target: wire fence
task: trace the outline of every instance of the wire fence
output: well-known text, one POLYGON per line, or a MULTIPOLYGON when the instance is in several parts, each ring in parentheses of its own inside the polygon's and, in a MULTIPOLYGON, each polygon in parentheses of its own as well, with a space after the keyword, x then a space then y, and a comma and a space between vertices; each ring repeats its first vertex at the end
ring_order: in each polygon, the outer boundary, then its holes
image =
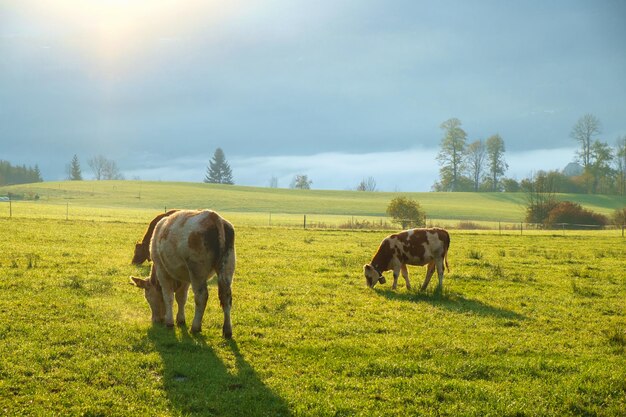
MULTIPOLYGON (((313 214, 270 212, 255 212, 220 210, 221 214, 236 225, 254 227, 320 229, 367 230, 397 231, 403 228, 399 221, 392 221, 389 217, 339 214, 313 214)), ((0 200, 0 219, 5 218, 41 219, 102 221, 140 223, 147 223, 156 215, 169 209, 165 206, 160 208, 147 208, 108 206, 88 207, 81 205, 74 206, 69 202, 64 203, 0 200)), ((478 233, 484 232, 508 235, 515 234, 519 235, 545 233, 569 235, 586 234, 591 232, 612 233, 625 237, 625 225, 610 225, 604 226, 569 223, 558 223, 549 227, 545 225, 520 221, 491 221, 466 219, 458 220, 432 217, 426 220, 426 227, 441 227, 452 230, 460 230, 478 233)), ((414 227, 408 218, 404 227, 414 227)))

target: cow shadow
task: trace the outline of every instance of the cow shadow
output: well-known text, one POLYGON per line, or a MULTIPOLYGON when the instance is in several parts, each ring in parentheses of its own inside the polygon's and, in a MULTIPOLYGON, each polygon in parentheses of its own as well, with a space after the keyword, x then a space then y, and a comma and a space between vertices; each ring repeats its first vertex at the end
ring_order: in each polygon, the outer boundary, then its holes
POLYGON ((376 288, 378 294, 390 300, 410 302, 425 302, 435 307, 458 313, 470 313, 482 316, 487 316, 516 321, 526 320, 528 318, 523 315, 507 309, 492 306, 481 301, 466 298, 460 294, 450 293, 445 290, 443 292, 436 290, 431 292, 427 291, 414 291, 400 292, 389 289, 376 288))
POLYGON ((237 343, 233 340, 210 341, 220 344, 220 349, 215 349, 208 345, 205 336, 190 334, 186 328, 168 329, 163 326, 155 325, 148 332, 148 338, 161 357, 163 365, 162 383, 171 407, 180 415, 195 416, 224 416, 228 417, 243 416, 247 417, 262 416, 290 416, 291 414, 286 403, 278 395, 265 385, 240 352, 237 343))

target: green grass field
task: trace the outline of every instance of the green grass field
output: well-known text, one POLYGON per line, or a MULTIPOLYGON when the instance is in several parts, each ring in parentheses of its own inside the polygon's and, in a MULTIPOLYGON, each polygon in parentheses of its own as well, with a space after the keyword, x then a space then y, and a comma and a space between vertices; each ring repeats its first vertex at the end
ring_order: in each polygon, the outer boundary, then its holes
MULTIPOLYGON (((9 193, 39 195, 38 202, 15 202, 15 216, 65 218, 66 211, 76 218, 98 215, 102 218, 132 220, 166 208, 209 208, 238 215, 257 225, 269 225, 269 213, 273 213, 272 221, 280 223, 280 216, 290 216, 289 224, 299 224, 303 214, 332 223, 349 220, 352 216, 376 218, 386 218, 385 210, 389 202, 397 193, 276 189, 194 183, 172 183, 129 181, 70 181, 66 182, 48 182, 18 186, 0 187, 0 196, 9 193)), ((525 213, 525 197, 523 193, 401 193, 419 201, 429 218, 445 221, 460 220, 518 222, 523 220, 525 213)), ((607 215, 626 204, 622 196, 564 195, 557 198, 580 203, 591 210, 607 215)), ((7 204, 3 202, 0 206, 0 217, 6 216, 8 211, 7 204)))
MULTIPOLYGON (((445 277, 443 295, 382 286, 372 290, 365 287, 361 269, 386 233, 374 232, 241 227, 237 229, 238 265, 234 285, 233 342, 221 339, 221 314, 214 285, 202 335, 192 336, 183 327, 172 330, 150 325, 149 309, 140 291, 127 283, 129 274, 147 274, 149 269, 129 266, 133 242, 143 233, 143 225, 135 223, 22 219, 1 219, 0 228, 0 409, 6 415, 126 415, 193 416, 480 415, 592 415, 621 416, 626 408, 625 240, 615 236, 500 236, 493 234, 452 233, 450 260, 452 271, 445 277)), ((417 267, 409 269, 416 285, 424 271, 417 267)))
MULTIPOLYGON (((496 232, 451 232, 450 271, 445 277, 443 294, 434 293, 433 281, 427 292, 407 291, 402 282, 396 292, 388 284, 367 289, 361 270, 387 232, 256 227, 234 221, 249 207, 253 217, 262 212, 250 196, 244 208, 224 189, 202 185, 142 184, 141 198, 133 197, 132 182, 93 184, 93 191, 69 187, 89 187, 92 183, 65 184, 39 189, 39 202, 17 202, 14 208, 60 209, 58 217, 45 215, 0 217, 0 415, 163 416, 367 416, 429 415, 470 416, 622 416, 626 407, 626 239, 611 231, 566 235, 550 232, 500 235, 496 232), (233 341, 221 338, 222 317, 214 281, 201 335, 191 335, 186 328, 168 329, 150 324, 150 311, 141 291, 129 284, 128 275, 148 275, 149 267, 130 266, 133 246, 164 199, 169 207, 197 206, 210 195, 216 195, 223 204, 231 198, 233 218, 227 211, 222 214, 235 223, 238 261, 233 288, 233 341), (65 219, 64 199, 85 216, 65 219)), ((285 206, 306 207, 286 191, 250 190, 281 202, 276 193, 286 193, 285 206)), ((426 270, 410 266, 413 287, 418 287, 426 270)), ((187 316, 193 315, 193 295, 189 297, 187 316)), ((340 198, 370 198, 356 192, 340 198)), ((326 203, 311 201, 309 206, 320 208, 326 203)))

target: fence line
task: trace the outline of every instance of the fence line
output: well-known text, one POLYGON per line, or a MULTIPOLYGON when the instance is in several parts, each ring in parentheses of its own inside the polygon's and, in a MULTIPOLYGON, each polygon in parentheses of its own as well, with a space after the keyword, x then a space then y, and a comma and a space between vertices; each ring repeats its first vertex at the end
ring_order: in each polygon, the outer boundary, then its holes
MULTIPOLYGON (((388 217, 376 216, 335 214, 310 214, 263 212, 233 212, 223 211, 230 220, 242 225, 258 227, 297 227, 308 229, 388 230, 396 231, 402 228, 388 217)), ((56 204, 36 202, 10 200, 6 202, 8 207, 6 211, 0 206, 0 218, 40 218, 74 220, 125 221, 141 223, 146 222, 152 214, 160 212, 151 208, 95 207, 79 206, 72 208, 69 202, 56 204)), ((626 225, 597 226, 585 224, 559 223, 549 228, 542 224, 506 221, 489 221, 465 219, 461 220, 439 219, 429 218, 427 223, 428 227, 437 226, 454 230, 479 231, 493 231, 510 234, 538 231, 567 232, 602 231, 616 231, 624 237, 626 225)), ((412 222, 407 218, 406 223, 412 222)), ((166 212, 168 207, 163 208, 166 212)))

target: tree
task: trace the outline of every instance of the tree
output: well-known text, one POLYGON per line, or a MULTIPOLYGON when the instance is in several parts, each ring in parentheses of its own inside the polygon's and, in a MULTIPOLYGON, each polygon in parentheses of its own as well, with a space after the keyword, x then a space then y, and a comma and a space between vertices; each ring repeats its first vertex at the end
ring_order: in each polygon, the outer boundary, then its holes
POLYGON ((617 140, 617 144, 615 150, 616 179, 617 179, 616 190, 618 194, 622 195, 626 195, 626 134, 617 140))
POLYGON ((74 155, 71 162, 70 163, 67 167, 67 175, 68 173, 67 179, 73 181, 78 181, 83 180, 82 173, 80 165, 78 158, 76 154, 74 154, 74 155))
POLYGON ((611 167, 613 158, 612 148, 606 143, 596 140, 591 144, 589 165, 586 170, 590 174, 591 180, 591 192, 594 194, 599 191, 599 187, 603 185, 612 185, 614 181, 611 181, 613 172, 611 167))
POLYGON ((426 215, 418 202, 407 197, 401 196, 392 199, 386 210, 387 214, 391 217, 393 222, 400 224, 403 229, 407 229, 409 227, 417 227, 425 225, 425 219, 426 215))
POLYGON ((307 175, 296 175, 293 179, 291 184, 290 186, 291 188, 300 189, 310 189, 311 183, 312 185, 312 180, 309 180, 307 175))
POLYGON ((601 127, 599 119, 591 114, 586 114, 580 118, 574 126, 570 134, 573 139, 579 143, 580 148, 577 152, 584 169, 588 168, 591 163, 591 158, 593 138, 601 133, 601 127))
POLYGON ((101 155, 97 155, 89 160, 88 163, 94 173, 94 178, 97 180, 123 180, 124 177, 119 170, 116 163, 112 160, 110 160, 101 155))
POLYGON ((376 182, 374 178, 370 176, 366 179, 364 178, 359 184, 356 189, 358 191, 368 191, 372 192, 376 191, 376 182))
POLYGON ((469 176, 473 184, 473 188, 475 192, 479 191, 480 184, 482 180, 483 176, 484 165, 486 154, 484 143, 480 140, 478 140, 469 144, 466 151, 466 164, 469 176))
POLYGON ((440 167, 440 188, 446 191, 459 191, 461 175, 463 171, 463 164, 464 160, 467 134, 461 127, 461 121, 456 118, 452 118, 440 124, 440 128, 445 131, 444 137, 442 138, 440 151, 437 157, 440 167))
POLYGON ((232 175, 232 171, 226 160, 224 152, 221 148, 217 148, 212 159, 209 163, 204 180, 205 183, 227 184, 231 185, 234 184, 232 175))
POLYGON ((276 176, 272 176, 270 179, 269 186, 271 188, 278 188, 278 178, 276 176))
POLYGON ((554 177, 543 171, 539 171, 536 175, 528 179, 522 180, 521 187, 526 194, 527 205, 526 210, 526 221, 530 223, 544 223, 548 217, 551 210, 558 204, 555 195, 555 190, 554 177))
POLYGON ((492 189, 494 192, 499 190, 499 180, 504 174, 508 168, 508 164, 505 162, 504 157, 505 148, 503 140, 499 134, 495 134, 487 139, 486 143, 487 161, 488 168, 492 189))
POLYGON ((514 179, 509 178, 505 178, 501 180, 502 184, 505 192, 516 192, 520 191, 520 184, 514 179))

